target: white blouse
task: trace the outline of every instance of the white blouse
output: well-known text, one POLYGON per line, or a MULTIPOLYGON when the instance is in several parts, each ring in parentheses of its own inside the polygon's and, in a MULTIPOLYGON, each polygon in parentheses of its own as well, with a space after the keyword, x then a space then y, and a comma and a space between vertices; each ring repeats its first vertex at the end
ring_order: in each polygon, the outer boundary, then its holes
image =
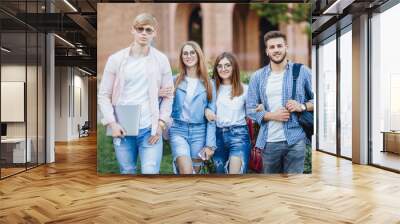
POLYGON ((246 125, 245 115, 246 117, 245 108, 245 102, 247 95, 248 86, 243 84, 243 91, 242 95, 231 98, 232 86, 230 85, 220 85, 217 95, 216 106, 217 111, 216 114, 216 121, 217 127, 224 127, 242 125, 246 125))

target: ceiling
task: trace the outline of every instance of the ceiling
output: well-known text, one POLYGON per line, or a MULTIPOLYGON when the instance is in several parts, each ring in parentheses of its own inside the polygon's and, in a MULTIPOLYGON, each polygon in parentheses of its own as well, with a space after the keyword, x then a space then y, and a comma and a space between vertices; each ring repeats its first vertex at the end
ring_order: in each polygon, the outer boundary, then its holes
MULTIPOLYGON (((36 41, 30 40, 35 37, 29 34, 25 41, 25 32, 52 32, 58 35, 55 39, 55 43, 56 65, 61 65, 78 66, 86 68, 94 73, 96 72, 97 16, 97 3, 102 2, 128 2, 130 1, 98 0, 0 0, 0 27, 2 31, 2 45, 13 50, 13 54, 8 55, 8 59, 17 58, 21 55, 34 54, 37 45, 36 41), (24 49, 27 43, 27 50, 24 49)), ((271 0, 267 2, 306 2, 312 4, 312 27, 313 41, 326 34, 327 30, 347 16, 348 17, 356 16, 361 13, 376 8, 388 0, 307 0, 303 1, 299 0, 291 1, 271 0)), ((40 50, 43 45, 39 45, 40 50)))
POLYGON ((348 25, 352 23, 353 18, 365 13, 372 12, 377 8, 389 1, 390 0, 311 0, 310 3, 312 3, 312 28, 313 44, 317 43, 322 39, 324 39, 337 31, 337 29, 341 29, 348 25))
POLYGON ((97 35, 96 30, 97 25, 96 10, 97 0, 51 0, 45 1, 29 0, 25 1, 17 0, 1 0, 0 5, 0 27, 2 31, 1 40, 2 46, 12 50, 8 55, 1 60, 16 63, 24 61, 25 55, 28 61, 37 55, 35 51, 43 49, 44 44, 36 42, 43 40, 44 36, 37 37, 40 33, 47 32, 51 32, 57 34, 55 38, 55 45, 56 65, 69 66, 78 66, 87 70, 94 74, 96 73, 96 39, 97 35))

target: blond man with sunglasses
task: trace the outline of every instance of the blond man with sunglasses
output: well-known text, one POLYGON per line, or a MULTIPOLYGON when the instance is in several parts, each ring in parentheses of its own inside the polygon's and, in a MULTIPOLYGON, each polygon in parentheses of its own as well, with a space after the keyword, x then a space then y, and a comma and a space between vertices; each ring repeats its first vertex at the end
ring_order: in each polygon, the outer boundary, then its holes
POLYGON ((173 88, 173 81, 171 69, 168 59, 162 52, 151 46, 151 44, 157 33, 157 22, 154 16, 147 13, 143 13, 135 17, 131 31, 133 38, 133 42, 130 46, 115 53, 110 56, 107 61, 99 89, 98 97, 98 101, 103 117, 102 123, 111 127, 115 152, 119 165, 121 174, 136 174, 137 170, 137 156, 139 155, 141 163, 141 174, 158 174, 162 157, 163 146, 162 139, 162 132, 170 118, 172 107, 173 95, 164 95, 160 104, 159 101, 159 92, 160 88, 173 88), (117 121, 114 115, 114 105, 140 105, 140 111, 139 134, 136 136, 126 136, 126 132, 117 121))

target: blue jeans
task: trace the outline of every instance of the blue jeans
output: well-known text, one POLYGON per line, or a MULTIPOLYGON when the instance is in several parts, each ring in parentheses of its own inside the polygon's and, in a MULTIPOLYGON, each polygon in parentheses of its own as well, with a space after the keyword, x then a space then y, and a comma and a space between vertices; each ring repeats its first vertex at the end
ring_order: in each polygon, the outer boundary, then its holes
MULTIPOLYGON (((181 121, 174 120, 173 124, 169 130, 170 139, 170 143, 173 157, 173 169, 175 174, 179 173, 178 172, 176 161, 177 158, 181 156, 185 156, 192 159, 201 159, 198 154, 202 150, 206 143, 206 124, 193 124, 181 121)), ((204 164, 200 162, 198 163, 193 163, 193 167, 198 167, 204 164)))
POLYGON ((228 170, 230 159, 231 157, 235 156, 240 158, 242 162, 240 172, 242 174, 247 172, 248 161, 249 159, 249 154, 251 146, 250 142, 249 133, 247 125, 242 126, 236 126, 220 128, 217 127, 216 140, 217 148, 213 156, 214 164, 216 169, 216 173, 229 173, 229 168, 228 170))
POLYGON ((262 154, 264 170, 264 173, 270 174, 275 173, 303 173, 304 168, 305 150, 306 146, 304 140, 299 140, 295 145, 289 146, 286 141, 278 142, 267 142, 262 154))
POLYGON ((121 174, 136 174, 137 166, 137 157, 138 152, 141 160, 141 174, 158 174, 160 169, 160 165, 163 152, 163 144, 161 136, 157 143, 152 145, 148 143, 148 140, 151 135, 151 128, 146 128, 144 129, 140 129, 138 136, 126 136, 123 138, 113 138, 113 142, 116 155, 119 165, 121 174))

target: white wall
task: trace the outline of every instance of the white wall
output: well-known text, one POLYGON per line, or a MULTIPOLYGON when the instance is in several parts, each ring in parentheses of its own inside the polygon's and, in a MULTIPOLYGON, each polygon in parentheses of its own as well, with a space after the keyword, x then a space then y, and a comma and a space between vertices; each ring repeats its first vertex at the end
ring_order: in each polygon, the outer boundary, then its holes
MULTIPOLYGON (((1 68, 1 81, 16 81, 25 82, 26 69, 25 65, 2 65, 1 68)), ((7 136, 10 137, 25 137, 25 122, 7 122, 7 136)), ((28 72, 33 68, 28 66, 28 72)), ((7 110, 7 108, 1 108, 1 110, 7 110)))
POLYGON ((55 70, 55 141, 66 141, 68 138, 67 132, 68 133, 67 117, 69 116, 68 111, 68 102, 69 98, 68 93, 68 86, 70 82, 68 74, 68 67, 56 67, 55 70))
POLYGON ((72 109, 72 113, 71 126, 72 128, 70 134, 73 138, 78 138, 78 130, 77 128, 78 124, 83 125, 85 121, 88 121, 88 78, 80 75, 81 73, 76 74, 77 70, 75 70, 74 80, 73 87, 74 85, 74 90, 72 98, 75 101, 70 105, 75 105, 72 109))
POLYGON ((81 75, 84 74, 75 68, 67 67, 56 67, 55 100, 55 124, 56 128, 55 137, 55 141, 70 141, 79 138, 78 133, 78 124, 83 125, 88 119, 88 78, 81 75), (80 112, 80 106, 82 107, 80 112))
MULTIPOLYGON (((25 67, 25 65, 1 65, 1 81, 6 81, 15 82, 13 81, 22 82, 26 82, 25 78, 26 72, 30 75, 34 73, 36 75, 36 67, 30 66, 25 67)), ((7 122, 7 137, 25 137, 25 130, 26 122, 7 122)), ((32 113, 32 107, 27 112, 27 119, 29 123, 28 125, 28 137, 30 137, 29 134, 33 132, 37 127, 31 123, 33 120, 36 125, 37 116, 36 113, 32 113)), ((36 88, 29 88, 27 94, 27 106, 31 106, 36 108, 36 94, 36 88), (29 105, 31 102, 35 102, 35 105, 29 105)), ((29 85, 36 85, 36 80, 29 80, 29 85)), ((1 108, 1 110, 7 110, 10 108, 1 108)), ((36 130, 34 134, 36 135, 36 130)))

